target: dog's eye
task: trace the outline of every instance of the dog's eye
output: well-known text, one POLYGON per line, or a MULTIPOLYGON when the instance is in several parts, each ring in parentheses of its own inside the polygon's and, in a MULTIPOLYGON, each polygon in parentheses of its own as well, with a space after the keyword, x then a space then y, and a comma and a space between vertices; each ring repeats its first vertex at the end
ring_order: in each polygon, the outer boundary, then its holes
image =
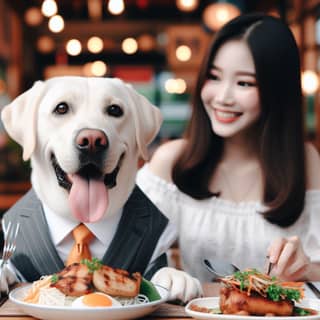
POLYGON ((109 105, 106 109, 107 114, 114 117, 121 117, 123 115, 123 111, 121 107, 119 105, 113 104, 111 105, 109 105))
POLYGON ((63 102, 64 103, 59 103, 55 108, 53 112, 60 115, 65 114, 69 111, 69 108, 68 104, 63 102))

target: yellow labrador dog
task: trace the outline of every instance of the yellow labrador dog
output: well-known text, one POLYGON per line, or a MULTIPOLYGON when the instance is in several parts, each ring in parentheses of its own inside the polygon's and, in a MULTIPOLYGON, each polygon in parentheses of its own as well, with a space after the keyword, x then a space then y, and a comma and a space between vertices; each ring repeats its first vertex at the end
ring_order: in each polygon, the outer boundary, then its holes
MULTIPOLYGON (((31 159, 32 173, 32 189, 14 206, 5 214, 4 222, 20 223, 20 228, 16 251, 11 261, 17 273, 26 281, 35 281, 42 275, 55 273, 62 269, 73 244, 72 231, 79 223, 84 223, 96 236, 90 244, 90 252, 105 264, 133 272, 139 271, 148 279, 158 270, 166 265, 165 252, 175 238, 167 219, 145 196, 139 188, 135 186, 138 158, 147 159, 148 153, 147 147, 159 131, 162 120, 159 109, 155 107, 129 85, 118 79, 111 78, 57 77, 44 81, 38 81, 28 90, 3 109, 1 116, 5 127, 10 136, 23 147, 23 160, 31 159)), ((183 273, 176 273, 170 268, 164 268, 163 276, 178 279, 178 285, 184 277, 183 285, 176 286, 173 298, 180 297, 183 301, 195 294, 194 279, 183 273), (189 292, 185 292, 185 286, 189 286, 189 292)), ((171 285, 171 279, 168 283, 169 290, 171 285)))
POLYGON ((147 146, 157 134, 161 124, 161 116, 158 108, 151 105, 146 99, 120 80, 114 79, 69 77, 59 77, 44 81, 36 82, 32 88, 20 96, 2 111, 2 118, 6 129, 10 136, 23 147, 23 160, 32 159, 32 185, 39 199, 57 214, 83 222, 96 222, 107 216, 114 215, 126 201, 134 186, 138 155, 147 158, 147 146))

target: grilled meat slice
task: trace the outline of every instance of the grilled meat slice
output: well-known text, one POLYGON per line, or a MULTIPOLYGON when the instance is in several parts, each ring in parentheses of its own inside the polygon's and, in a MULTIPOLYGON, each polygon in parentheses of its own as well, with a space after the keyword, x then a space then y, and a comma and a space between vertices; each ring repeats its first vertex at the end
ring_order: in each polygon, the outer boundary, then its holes
POLYGON ((80 296, 89 293, 93 291, 92 284, 92 275, 89 271, 88 267, 83 264, 75 263, 67 267, 57 274, 58 280, 54 283, 51 284, 51 287, 55 287, 66 295, 71 296, 80 296))
POLYGON ((108 266, 102 266, 99 270, 95 270, 93 274, 93 283, 96 289, 103 292, 114 296, 133 297, 139 293, 141 281, 141 274, 137 272, 137 273, 130 274, 126 271, 121 269, 115 269, 108 266))
POLYGON ((84 264, 78 263, 74 263, 61 270, 57 275, 60 277, 66 277, 71 276, 83 278, 90 277, 92 278, 92 274, 90 273, 88 267, 84 264))
POLYGON ((288 300, 273 301, 263 297, 263 296, 250 294, 252 295, 248 296, 246 292, 241 292, 239 289, 233 288, 222 287, 220 290, 220 309, 223 314, 253 315, 262 316, 268 315, 269 316, 290 316, 293 314, 294 304, 292 301, 288 300))
POLYGON ((68 296, 72 296, 77 297, 93 292, 92 291, 91 279, 85 278, 79 278, 72 276, 68 276, 60 279, 55 283, 51 285, 51 287, 55 287, 61 291, 63 293, 68 296))

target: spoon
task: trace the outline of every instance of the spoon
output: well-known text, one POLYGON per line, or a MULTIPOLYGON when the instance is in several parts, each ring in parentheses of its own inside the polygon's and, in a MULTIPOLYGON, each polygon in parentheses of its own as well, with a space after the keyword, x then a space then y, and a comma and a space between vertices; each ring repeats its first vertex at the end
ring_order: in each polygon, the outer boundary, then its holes
POLYGON ((209 271, 215 276, 215 280, 217 278, 222 278, 228 275, 230 275, 237 271, 239 271, 239 268, 234 265, 223 260, 210 261, 206 259, 204 259, 203 262, 204 265, 207 269, 209 271))

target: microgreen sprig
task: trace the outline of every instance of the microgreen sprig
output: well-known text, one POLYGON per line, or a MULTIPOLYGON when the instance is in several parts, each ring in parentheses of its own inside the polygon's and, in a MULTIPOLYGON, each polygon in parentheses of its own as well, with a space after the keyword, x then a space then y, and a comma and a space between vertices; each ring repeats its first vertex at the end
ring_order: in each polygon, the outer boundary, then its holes
POLYGON ((255 269, 249 269, 251 270, 243 271, 238 271, 234 273, 234 278, 238 280, 240 283, 240 289, 241 291, 247 288, 248 288, 249 284, 248 276, 251 275, 258 274, 259 272, 255 269))
POLYGON ((267 287, 267 295, 270 300, 277 301, 284 299, 299 301, 301 297, 300 292, 299 290, 294 289, 284 288, 278 285, 274 284, 271 285, 267 287))
POLYGON ((102 265, 102 262, 97 258, 92 258, 91 260, 87 259, 83 259, 79 262, 82 264, 86 265, 88 268, 89 269, 89 273, 93 273, 95 271, 100 269, 102 265))
POLYGON ((60 277, 56 274, 54 274, 52 275, 50 280, 52 284, 54 284, 58 282, 59 278, 60 277))

